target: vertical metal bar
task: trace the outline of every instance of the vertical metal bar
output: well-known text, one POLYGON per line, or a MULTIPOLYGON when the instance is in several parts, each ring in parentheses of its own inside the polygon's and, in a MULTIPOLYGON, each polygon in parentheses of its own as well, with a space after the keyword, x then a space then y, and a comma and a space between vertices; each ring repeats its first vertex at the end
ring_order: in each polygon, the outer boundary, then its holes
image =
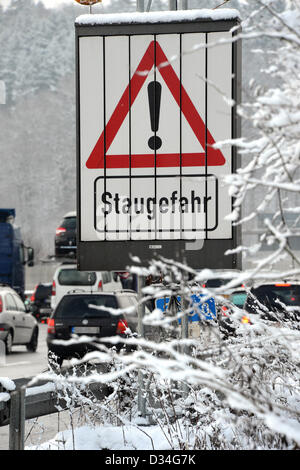
POLYGON ((177 10, 177 0, 169 0, 169 10, 177 10))
POLYGON ((179 9, 183 10, 187 10, 188 8, 188 0, 179 0, 180 4, 179 2, 179 9))
POLYGON ((144 0, 137 0, 136 7, 136 11, 139 12, 144 12, 145 10, 144 0))
MULTIPOLYGON (((182 299, 182 311, 185 312, 182 318, 182 322, 181 335, 182 339, 187 339, 188 337, 188 314, 186 311, 188 308, 188 302, 185 300, 187 299, 182 299)), ((183 352, 186 353, 186 347, 184 344, 183 352)))
POLYGON ((4 341, 0 340, 0 365, 5 365, 6 361, 6 347, 4 341))
MULTIPOLYGON (((4 419, 4 411, 3 411, 5 406, 5 402, 3 401, 1 402, 0 403, 0 426, 1 426, 4 419)), ((4 388, 1 384, 0 382, 0 394, 4 392, 4 388)))
POLYGON ((144 328, 143 319, 145 310, 145 306, 142 302, 142 289, 144 285, 144 280, 142 276, 138 275, 137 278, 138 302, 139 300, 138 315, 138 333, 140 337, 144 337, 144 328))
MULTIPOLYGON (((144 278, 138 274, 137 283, 138 281, 138 298, 139 302, 138 309, 138 334, 140 338, 145 338, 145 332, 143 320, 144 315, 145 311, 145 306, 142 302, 142 289, 144 285, 144 278)), ((146 415, 146 408, 145 387, 145 383, 143 371, 139 370, 138 373, 138 409, 140 416, 145 417, 146 415)))
MULTIPOLYGON (((189 335, 188 314, 189 303, 187 299, 183 296, 182 295, 181 305, 181 309, 184 314, 182 318, 181 327, 181 339, 183 340, 184 344, 182 346, 181 350, 182 354, 187 355, 190 353, 189 347, 188 346, 185 342, 184 340, 188 339, 189 335)), ((188 394, 188 386, 186 381, 184 381, 181 388, 184 396, 186 397, 188 394)))
POLYGON ((11 393, 10 410, 10 415, 9 438, 9 450, 24 450, 24 440, 25 418, 25 388, 24 386, 19 389, 11 393))

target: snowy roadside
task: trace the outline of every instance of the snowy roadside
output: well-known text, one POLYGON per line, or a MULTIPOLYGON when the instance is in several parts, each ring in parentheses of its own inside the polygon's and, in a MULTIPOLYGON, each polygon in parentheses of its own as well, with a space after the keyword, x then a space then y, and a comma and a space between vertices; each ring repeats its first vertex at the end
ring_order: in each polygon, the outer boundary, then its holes
POLYGON ((47 442, 34 446, 27 446, 25 450, 118 450, 167 450, 171 449, 170 445, 161 429, 157 426, 138 427, 133 425, 120 427, 107 425, 96 427, 85 426, 72 430, 68 429, 59 433, 52 439, 47 442))

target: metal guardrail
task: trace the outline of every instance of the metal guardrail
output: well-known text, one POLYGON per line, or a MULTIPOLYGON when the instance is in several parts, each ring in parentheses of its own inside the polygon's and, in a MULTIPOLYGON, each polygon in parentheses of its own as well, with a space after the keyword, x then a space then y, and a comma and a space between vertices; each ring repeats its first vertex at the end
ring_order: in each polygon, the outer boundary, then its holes
MULTIPOLYGON (((0 385, 0 393, 6 392, 10 394, 10 399, 7 401, 0 401, 0 427, 9 425, 9 450, 24 450, 24 440, 25 420, 52 414, 66 407, 66 401, 63 399, 59 399, 55 391, 39 392, 42 385, 52 384, 54 382, 41 382, 37 386, 27 387, 27 383, 29 383, 32 378, 23 378, 14 380, 16 387, 15 391, 7 391, 4 387, 0 385), (30 390, 32 392, 26 395, 26 390, 30 390)), ((107 395, 107 387, 98 388, 101 386, 97 383, 91 383, 87 388, 94 394, 95 398, 100 399, 107 395)))

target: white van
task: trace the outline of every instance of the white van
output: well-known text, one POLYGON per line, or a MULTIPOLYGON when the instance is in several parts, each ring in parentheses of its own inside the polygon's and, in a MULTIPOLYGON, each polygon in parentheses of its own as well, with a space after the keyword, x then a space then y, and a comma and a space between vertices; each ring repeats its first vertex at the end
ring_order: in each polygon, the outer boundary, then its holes
POLYGON ((69 292, 80 292, 111 291, 122 290, 122 285, 118 277, 115 273, 107 271, 101 271, 97 272, 89 271, 81 271, 77 270, 77 266, 74 264, 61 264, 56 270, 53 277, 51 301, 51 308, 54 309, 62 297, 69 292))

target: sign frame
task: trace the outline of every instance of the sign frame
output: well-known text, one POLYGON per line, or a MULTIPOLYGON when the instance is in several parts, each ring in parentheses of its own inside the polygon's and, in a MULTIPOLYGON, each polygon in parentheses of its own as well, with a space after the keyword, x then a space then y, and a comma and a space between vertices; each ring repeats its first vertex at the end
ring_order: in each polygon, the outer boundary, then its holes
MULTIPOLYGON (((213 269, 241 269, 241 254, 235 253, 224 255, 226 251, 234 250, 241 242, 241 229, 239 225, 232 225, 232 238, 220 239, 207 239, 195 241, 195 250, 189 240, 176 239, 164 240, 127 240, 111 241, 107 240, 87 241, 82 239, 81 232, 81 193, 83 189, 81 185, 81 177, 80 106, 80 68, 79 45, 80 37, 99 37, 124 36, 177 34, 182 35, 189 33, 206 33, 206 41, 209 33, 228 32, 233 28, 233 39, 240 33, 240 23, 238 18, 214 20, 201 18, 202 19, 176 21, 175 16, 173 22, 140 23, 136 22, 104 24, 87 24, 75 23, 76 80, 76 159, 77 167, 76 171, 77 189, 77 266, 79 270, 125 270, 133 264, 132 257, 138 257, 143 264, 147 264, 151 259, 159 256, 186 264, 191 268, 200 269, 206 268, 213 269)), ((231 41, 232 62, 231 97, 238 105, 241 101, 241 39, 231 41)), ((231 116, 231 139, 239 138, 241 134, 241 120, 236 111, 236 106, 233 106, 231 116)), ((231 172, 234 173, 240 166, 240 159, 236 147, 231 146, 231 172)))

